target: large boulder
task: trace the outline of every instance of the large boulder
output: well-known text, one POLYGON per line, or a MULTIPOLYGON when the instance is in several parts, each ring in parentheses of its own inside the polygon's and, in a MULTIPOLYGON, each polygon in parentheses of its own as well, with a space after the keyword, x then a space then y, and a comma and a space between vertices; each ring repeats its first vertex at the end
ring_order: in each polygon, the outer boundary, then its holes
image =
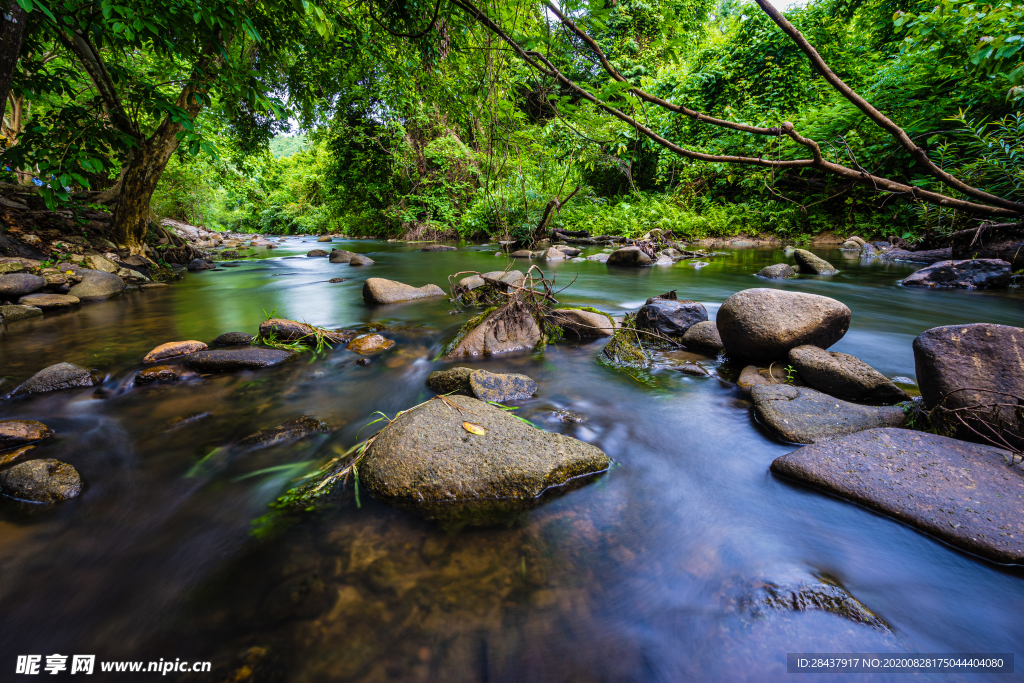
POLYGON ((862 400, 884 402, 895 402, 909 400, 909 396, 886 377, 866 363, 852 355, 836 352, 830 352, 811 345, 803 345, 790 350, 789 355, 790 364, 799 372, 801 378, 812 388, 837 397, 853 400, 862 400))
POLYGON ((236 446, 241 449, 252 450, 264 448, 299 439, 312 434, 329 432, 329 428, 324 422, 309 416, 301 416, 282 423, 272 428, 259 431, 242 439, 236 446))
POLYGON ((760 277, 771 279, 782 279, 796 276, 796 272, 789 264, 780 263, 762 268, 756 275, 760 277))
POLYGON ((276 365, 284 362, 295 356, 293 352, 281 349, 265 348, 245 348, 243 349, 221 349, 200 351, 189 356, 187 362, 189 366, 201 372, 221 372, 261 368, 276 365))
POLYGON ((7 273, 5 274, 0 274, 0 300, 14 300, 42 289, 48 282, 42 277, 26 273, 7 273))
POLYGON ((419 288, 399 282, 382 278, 371 277, 366 280, 363 287, 362 294, 365 302, 372 305, 388 304, 444 296, 445 291, 436 285, 429 284, 419 288))
POLYGON ((828 275, 836 274, 838 270, 828 262, 815 255, 809 251, 801 249, 796 249, 793 253, 794 260, 797 262, 800 273, 805 274, 828 275))
POLYGON ((4 449, 41 440, 53 435, 53 431, 41 422, 28 420, 9 420, 0 422, 0 449, 4 449))
POLYGON ((15 397, 29 394, 35 394, 70 388, 95 386, 99 382, 89 369, 70 363, 58 363, 39 371, 19 386, 12 392, 11 397, 15 397))
POLYGON ((907 419, 904 411, 899 406, 888 406, 876 407, 850 403, 806 387, 800 387, 784 384, 753 385, 751 392, 756 416, 759 422, 785 440, 794 443, 816 443, 834 437, 879 427, 902 427, 907 419))
POLYGON ((350 262, 355 253, 345 250, 332 250, 329 256, 329 263, 345 264, 350 262))
POLYGON ((379 499, 413 508, 429 516, 444 516, 438 509, 453 503, 502 500, 521 501, 534 499, 550 487, 563 485, 573 478, 606 470, 610 463, 608 456, 596 447, 560 434, 546 432, 527 425, 505 411, 473 398, 462 396, 449 396, 445 400, 435 399, 404 412, 377 435, 359 465, 360 483, 379 499), (465 425, 471 422, 472 433, 465 425))
POLYGON ((0 472, 0 492, 14 499, 38 503, 54 503, 75 497, 81 493, 82 484, 80 476, 73 466, 54 459, 41 459, 20 463, 0 472))
POLYGON ((0 305, 0 321, 5 323, 23 319, 42 316, 43 312, 39 307, 24 304, 19 305, 0 305))
POLYGON ((772 472, 822 489, 832 494, 886 514, 964 550, 1000 563, 1024 564, 1024 472, 1019 464, 1011 467, 1011 453, 990 446, 973 444, 937 435, 902 429, 872 429, 802 448, 776 459, 771 466, 772 472))
POLYGON ((669 337, 680 337, 694 325, 708 320, 707 310, 700 302, 660 298, 652 298, 638 311, 636 318, 637 328, 652 330, 669 337))
POLYGON ((634 246, 628 246, 616 250, 609 255, 605 264, 611 266, 640 267, 653 265, 654 261, 638 247, 634 246))
POLYGON ((698 322, 691 326, 681 338, 682 344, 688 348, 695 348, 716 353, 722 350, 724 346, 718 331, 716 323, 712 321, 698 322))
POLYGON ((827 348, 839 341, 848 330, 852 313, 847 306, 832 298, 811 294, 763 288, 742 290, 728 298, 722 305, 717 315, 716 324, 723 343, 730 356, 768 361, 784 359, 792 348, 807 344, 827 348))
POLYGON ((446 347, 444 352, 447 359, 456 359, 465 357, 486 356, 535 348, 543 338, 541 327, 526 306, 515 302, 498 307, 489 313, 478 316, 467 322, 452 341, 446 347))
POLYGON ((82 278, 82 282, 70 288, 68 294, 84 301, 96 301, 119 297, 124 291, 125 285, 121 278, 114 274, 100 271, 83 269, 77 272, 82 278))
POLYGON ((143 363, 153 363, 170 358, 174 357, 187 355, 199 351, 204 350, 208 348, 205 343, 193 340, 184 341, 170 342, 158 346, 148 353, 143 359, 143 363))
POLYGON ((1024 394, 1024 328, 984 323, 931 328, 920 335, 913 342, 917 380, 925 403, 932 411, 933 426, 942 426, 947 433, 958 434, 963 438, 977 438, 974 429, 989 436, 998 434, 1017 448, 1024 447, 1024 418, 1018 405, 1024 394))
POLYGON ((987 289, 1005 288, 1010 284, 1011 268, 1008 262, 996 259, 975 259, 977 260, 942 261, 921 269, 906 277, 901 283, 905 286, 940 288, 987 289))
POLYGON ((310 346, 317 346, 322 340, 330 344, 337 343, 347 343, 356 335, 352 332, 327 330, 297 321, 285 319, 269 319, 261 323, 259 329, 260 338, 271 339, 284 343, 301 342, 310 346))
POLYGON ((554 325, 562 328, 564 338, 571 339, 601 337, 612 336, 616 327, 613 319, 606 314, 582 309, 554 309, 548 317, 549 321, 554 325))

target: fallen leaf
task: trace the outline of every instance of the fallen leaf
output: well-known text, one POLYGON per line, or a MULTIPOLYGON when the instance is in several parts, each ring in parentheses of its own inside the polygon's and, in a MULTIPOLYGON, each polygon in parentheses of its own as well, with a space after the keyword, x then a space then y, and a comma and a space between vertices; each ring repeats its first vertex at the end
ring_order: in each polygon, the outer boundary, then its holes
POLYGON ((479 435, 483 435, 486 433, 483 427, 479 426, 479 425, 467 422, 464 422, 462 426, 467 431, 473 434, 479 435))

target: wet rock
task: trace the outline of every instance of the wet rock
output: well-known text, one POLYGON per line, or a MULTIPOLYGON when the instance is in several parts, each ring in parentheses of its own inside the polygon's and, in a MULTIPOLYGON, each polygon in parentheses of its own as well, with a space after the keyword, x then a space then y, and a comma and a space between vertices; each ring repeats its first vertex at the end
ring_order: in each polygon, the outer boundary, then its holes
POLYGON ((680 365, 676 365, 671 368, 683 374, 700 377, 708 377, 712 375, 707 369, 696 363, 688 362, 680 365))
POLYGON ((362 292, 363 298, 366 303, 373 305, 379 305, 444 296, 444 290, 432 283, 419 288, 399 282, 382 278, 375 278, 371 277, 365 281, 362 292))
POLYGON ((215 268, 214 264, 208 263, 202 259, 197 259, 190 260, 186 266, 188 271, 193 272, 211 270, 215 268))
POLYGON ((269 429, 259 431, 241 440, 236 446, 241 449, 253 450, 272 446, 282 443, 296 440, 317 433, 329 433, 329 428, 325 423, 310 416, 300 416, 269 429))
POLYGON ((88 369, 69 363, 59 363, 43 369, 36 373, 13 391, 11 397, 31 394, 35 394, 70 388, 94 386, 99 383, 88 369))
POLYGON ((610 266, 640 267, 653 265, 653 260, 638 247, 632 246, 619 248, 610 254, 606 262, 610 266))
POLYGON ((345 282, 347 278, 332 278, 328 280, 328 283, 338 283, 345 282))
POLYGON ((544 260, 551 261, 564 260, 567 258, 566 254, 555 247, 550 247, 545 251, 543 256, 544 260))
POLYGON ((169 288, 173 286, 168 283, 160 282, 154 283, 148 283, 140 285, 140 290, 145 290, 164 289, 169 288))
POLYGON ((375 261, 366 256, 359 254, 353 254, 349 261, 349 266, 366 266, 371 265, 375 263, 375 261))
POLYGON ((2 467, 10 464, 21 458, 21 457, 35 448, 33 445, 26 445, 0 453, 0 467, 2 467))
POLYGON ((135 384, 163 383, 183 381, 199 377, 198 373, 184 366, 158 365, 144 370, 137 374, 134 379, 135 384))
POLYGON ((199 351, 204 350, 208 348, 205 343, 193 340, 170 342, 158 346, 148 353, 143 359, 143 363, 152 363, 174 357, 187 355, 199 351))
POLYGON ((524 279, 524 275, 520 270, 506 271, 492 271, 484 273, 481 275, 474 275, 463 278, 458 283, 461 288, 471 291, 488 283, 489 280, 506 284, 514 284, 524 279))
POLYGON ((731 356, 770 361, 785 358, 791 348, 807 344, 827 348, 841 339, 849 328, 851 317, 851 310, 839 301, 823 296, 763 288, 742 290, 728 298, 719 309, 716 322, 719 333, 727 351, 731 356))
POLYGON ((262 348, 206 350, 191 354, 187 360, 189 366, 201 372, 221 372, 269 367, 286 361, 297 355, 290 351, 280 349, 262 348))
POLYGON ((445 370, 434 371, 427 377, 427 386, 432 390, 440 394, 457 393, 465 395, 472 395, 469 380, 470 375, 475 371, 471 368, 463 367, 458 367, 445 370))
POLYGON ((31 294, 20 298, 18 302, 21 306, 32 307, 39 309, 47 309, 64 308, 79 305, 80 301, 77 297, 69 295, 40 293, 38 294, 31 294))
POLYGON ((694 323, 681 338, 682 343, 687 347, 700 349, 717 353, 723 349, 724 347, 715 322, 708 321, 694 323))
POLYGON ((827 395, 809 388, 780 384, 753 386, 751 390, 755 413, 760 423, 788 442, 808 444, 869 429, 884 427, 902 427, 907 419, 904 411, 898 406, 875 407, 851 403, 827 395))
POLYGON ((329 261, 332 263, 343 264, 350 263, 352 257, 358 255, 354 253, 346 250, 332 250, 329 256, 329 261))
POLYGON ((80 270, 77 274, 82 276, 82 281, 69 289, 69 294, 78 298, 82 301, 96 301, 114 298, 121 296, 125 287, 124 282, 115 274, 92 270, 80 270))
POLYGON ((522 400, 532 396, 538 391, 538 385, 526 375, 493 373, 483 370, 476 370, 469 376, 469 382, 473 396, 481 400, 498 402, 512 400, 522 400))
POLYGON ((708 316, 705 307, 699 302, 658 298, 648 300, 636 315, 636 324, 638 328, 652 330, 669 337, 680 337, 696 323, 708 321, 708 316))
MULTIPOLYGON (((326 610, 332 603, 328 585, 315 573, 289 578, 277 586, 266 597, 263 608, 269 618, 276 622, 298 619, 311 620, 326 610)), ((257 680, 250 677, 255 668, 252 663, 259 663, 263 656, 255 657, 250 653, 260 648, 251 648, 245 661, 229 679, 234 681, 257 680)))
POLYGON ((0 275, 0 300, 6 299, 10 300, 14 300, 42 289, 47 284, 46 280, 42 277, 26 273, 8 273, 0 275))
POLYGON ((856 236, 851 236, 847 238, 847 241, 855 243, 859 246, 863 246, 866 242, 862 237, 856 236))
POLYGON ((594 261, 604 263, 606 263, 610 256, 610 254, 604 253, 599 253, 586 257, 586 261, 594 261))
POLYGON ((82 485, 81 478, 73 466, 54 459, 41 459, 20 463, 0 472, 0 492, 12 498, 25 501, 41 503, 54 503, 75 497, 80 494, 82 485))
POLYGON ((806 250, 800 249, 795 249, 793 256, 798 265, 800 273, 805 274, 828 275, 836 274, 838 270, 828 262, 821 258, 806 250))
POLYGON ((560 421, 564 423, 586 423, 586 418, 576 413, 563 409, 555 409, 551 411, 553 416, 560 421))
POLYGON ((434 245, 429 245, 422 248, 418 251, 425 252, 431 252, 452 251, 456 250, 456 247, 445 245, 436 244, 434 245))
POLYGON ((938 327, 925 331, 914 340, 913 345, 917 378, 924 402, 932 411, 933 426, 941 427, 946 433, 972 439, 978 438, 948 411, 957 411, 972 427, 987 435, 999 434, 1017 448, 1024 448, 1024 412, 1013 408, 1024 395, 1024 328, 982 323, 938 327))
POLYGON ((5 323, 23 319, 42 316, 43 312, 40 308, 28 305, 0 305, 0 321, 5 323))
POLYGON ((829 352, 811 345, 804 345, 790 350, 789 355, 790 364, 797 369, 801 377, 810 387, 830 395, 851 400, 863 400, 883 402, 895 402, 909 400, 909 396, 886 377, 866 363, 852 355, 836 352, 829 352))
POLYGON ((627 314, 619 327, 602 350, 602 357, 613 365, 640 368, 648 368, 651 364, 650 357, 641 344, 639 336, 635 329, 635 314, 627 314))
POLYGON ((997 562, 1018 564, 1024 561, 1024 474, 1020 464, 1012 465, 1011 453, 989 446, 969 443, 929 433, 900 429, 872 429, 802 448, 776 459, 771 466, 772 472, 822 489, 837 496, 879 511, 962 549, 997 562))
POLYGON ((859 251, 862 245, 860 243, 848 240, 842 244, 841 249, 845 251, 859 251))
POLYGON ((260 324, 259 331, 260 338, 271 339, 284 343, 301 342, 310 346, 315 346, 322 340, 330 344, 339 343, 346 343, 353 338, 354 333, 346 331, 330 331, 297 321, 285 319, 269 319, 260 324))
POLYGON ((328 236, 319 236, 317 240, 318 243, 327 242, 332 242, 332 237, 328 236))
POLYGON ((820 579, 815 581, 792 584, 780 584, 772 582, 758 582, 752 591, 740 601, 742 608, 756 617, 767 617, 772 612, 787 612, 824 611, 840 616, 856 623, 864 624, 878 631, 889 632, 889 626, 841 587, 825 579, 820 579))
POLYGON ((580 255, 581 251, 580 249, 568 246, 559 245, 559 246, 554 247, 563 253, 567 257, 575 257, 580 255))
POLYGON ((239 258, 239 253, 235 250, 225 250, 220 252, 219 256, 223 259, 235 259, 239 258))
POLYGON ((53 431, 41 422, 28 420, 9 420, 0 422, 0 448, 8 448, 38 441, 53 435, 53 431))
POLYGON ((104 257, 97 255, 86 255, 83 260, 81 265, 88 269, 109 273, 116 273, 119 269, 117 265, 104 257))
POLYGON ((446 347, 444 352, 447 359, 455 359, 464 357, 485 356, 535 348, 544 337, 541 328, 526 305, 513 302, 499 307, 488 313, 482 314, 467 322, 452 341, 446 347))
POLYGON ((372 333, 362 335, 351 340, 348 344, 346 348, 351 351, 361 354, 370 354, 375 353, 389 349, 396 344, 394 340, 388 339, 379 334, 372 333))
POLYGON ((550 487, 564 484, 574 477, 607 470, 610 460, 600 449, 564 435, 544 432, 527 425, 505 411, 473 398, 453 395, 443 402, 438 399, 431 400, 402 414, 379 433, 359 465, 360 481, 374 495, 382 500, 407 506, 429 516, 439 516, 438 508, 450 503, 504 499, 533 499, 550 487), (470 433, 462 425, 468 421, 482 428, 483 434, 470 433), (462 410, 453 410, 446 402, 456 404, 462 410))
POLYGON ((251 344, 254 339, 253 335, 242 332, 229 332, 220 335, 214 340, 213 344, 220 346, 247 345, 251 344))
POLYGON ((995 259, 974 259, 976 260, 942 261, 921 269, 906 277, 901 283, 905 286, 940 288, 989 289, 1005 288, 1009 285, 1011 273, 1010 263, 995 259))
MULTIPOLYGON (((743 368, 737 380, 737 386, 745 393, 749 393, 754 386, 765 385, 771 385, 784 382, 785 377, 773 379, 766 373, 762 373, 762 369, 754 365, 748 365, 743 368)), ((775 376, 773 371, 770 376, 775 376)))
POLYGON ((315 249, 310 251, 305 255, 308 257, 324 257, 328 256, 328 252, 320 249, 315 249))
POLYGON ((555 309, 549 316, 549 322, 563 329, 563 335, 566 339, 591 338, 612 336, 616 327, 613 319, 606 314, 582 309, 555 309))
POLYGON ((793 277, 797 274, 790 265, 781 263, 762 268, 756 275, 760 277, 772 279, 780 279, 793 277))
POLYGON ((533 258, 534 252, 525 249, 523 250, 519 250, 512 252, 510 256, 514 258, 533 258))

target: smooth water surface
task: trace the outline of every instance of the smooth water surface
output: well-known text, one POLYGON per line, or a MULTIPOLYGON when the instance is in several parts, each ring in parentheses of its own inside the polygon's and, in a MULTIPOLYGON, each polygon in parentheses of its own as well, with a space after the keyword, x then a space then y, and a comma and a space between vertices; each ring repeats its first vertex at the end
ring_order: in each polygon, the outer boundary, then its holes
MULTIPOLYGON (((291 237, 281 248, 233 268, 190 275, 170 289, 128 293, 120 299, 0 327, 0 395, 45 366, 66 360, 105 372, 104 386, 0 402, 0 418, 39 419, 58 432, 29 455, 69 461, 81 472, 86 487, 79 498, 48 508, 0 502, 0 678, 11 681, 16 654, 96 654, 99 660, 213 660, 215 673, 184 680, 323 681, 587 681, 782 680, 787 652, 1014 652, 1024 640, 1024 573, 972 557, 870 511, 773 477, 767 469, 774 458, 794 449, 761 430, 719 359, 694 356, 724 377, 693 378, 667 368, 639 376, 596 363, 602 342, 566 343, 539 352, 475 361, 489 370, 525 372, 541 385, 536 398, 516 403, 523 418, 598 445, 614 459, 614 468, 588 485, 554 498, 506 527, 462 530, 438 527, 354 492, 351 480, 325 510, 304 515, 265 517, 270 503, 298 476, 369 435, 376 410, 391 416, 433 396, 424 383, 442 343, 469 317, 443 298, 369 309, 361 299, 362 281, 371 276, 446 287, 448 274, 501 269, 507 262, 489 247, 471 245, 454 252, 420 253, 413 246, 354 240, 343 247, 370 255, 377 264, 361 269, 303 256, 318 244, 291 237), (361 367, 355 354, 340 348, 270 369, 216 376, 177 385, 134 387, 144 353, 167 340, 210 340, 227 331, 251 332, 271 312, 333 329, 384 323, 398 344, 361 367), (816 576, 837 582, 893 628, 888 634, 819 610, 755 618, 743 602, 760 581, 797 585, 816 576), (303 413, 325 420, 334 432, 293 445, 236 455, 223 446, 303 413), (558 408, 582 415, 584 423, 561 422, 558 408)), ((897 284, 914 266, 865 262, 838 251, 815 250, 843 270, 838 276, 773 282, 753 276, 763 266, 787 260, 779 250, 741 250, 717 256, 701 270, 688 263, 626 271, 594 262, 537 263, 565 289, 558 299, 619 315, 668 290, 704 303, 713 318, 721 301, 742 288, 768 286, 829 295, 853 310, 851 331, 832 349, 854 354, 889 376, 915 377, 911 340, 930 326, 977 322, 1021 325, 1024 300, 1018 293, 911 290, 897 284)), ((905 680, 899 673, 871 680, 905 680)))

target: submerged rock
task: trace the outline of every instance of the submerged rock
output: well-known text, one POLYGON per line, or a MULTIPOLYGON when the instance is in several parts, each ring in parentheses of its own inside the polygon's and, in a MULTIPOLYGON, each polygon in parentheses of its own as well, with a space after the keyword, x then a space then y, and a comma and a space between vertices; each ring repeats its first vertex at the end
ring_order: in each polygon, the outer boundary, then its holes
POLYGON ((10 396, 15 397, 28 394, 35 394, 70 388, 95 386, 98 382, 89 369, 69 363, 58 363, 39 371, 15 389, 10 396))
POLYGON ((53 435, 53 431, 41 422, 29 420, 9 420, 0 422, 0 448, 8 448, 45 439, 53 435))
POLYGON ((782 384, 752 386, 751 391, 755 413, 760 423, 788 442, 808 444, 869 429, 884 427, 902 427, 907 419, 902 407, 894 406, 875 407, 846 402, 809 388, 782 384))
POLYGON ((350 341, 346 348, 351 351, 361 354, 370 354, 386 350, 394 346, 395 340, 388 339, 379 334, 372 333, 362 335, 355 338, 350 341))
POLYGON ((14 300, 42 289, 48 282, 42 277, 26 273, 6 273, 0 275, 0 300, 6 299, 10 300, 14 300))
POLYGON ((286 319, 269 319, 260 324, 259 334, 262 339, 272 339, 281 342, 289 343, 298 342, 311 346, 316 346, 321 340, 330 344, 347 342, 355 336, 353 332, 343 331, 330 331, 300 322, 286 319))
POLYGON ((78 298, 82 301, 96 301, 119 297, 124 292, 125 284, 116 274, 99 271, 82 269, 76 272, 82 276, 82 281, 69 289, 69 294, 78 298))
POLYGON ((208 348, 205 343, 193 340, 188 341, 168 342, 155 348, 144 357, 143 363, 152 363, 174 357, 186 355, 199 351, 204 350, 208 348))
POLYGON ((444 352, 447 359, 455 359, 464 357, 485 356, 535 348, 544 337, 540 326, 527 306, 514 301, 473 318, 467 322, 452 341, 446 347, 444 352))
POLYGON ((653 260, 637 246, 630 246, 618 249, 611 253, 606 260, 606 265, 613 266, 640 267, 653 265, 653 260))
POLYGON ((290 351, 280 349, 264 348, 247 348, 243 349, 224 349, 200 351, 189 356, 187 362, 189 366, 201 372, 221 372, 269 367, 286 361, 297 355, 290 351))
POLYGON ((33 307, 39 309, 49 309, 64 308, 79 305, 80 301, 77 297, 63 294, 39 293, 21 297, 18 301, 19 305, 29 307, 33 307))
POLYGON ((833 275, 839 271, 832 264, 808 251, 801 249, 797 249, 793 252, 793 256, 799 267, 799 272, 803 274, 833 275))
POLYGON ((241 449, 252 450, 265 448, 289 441, 293 441, 315 433, 329 433, 329 428, 326 423, 309 416, 301 416, 282 423, 272 428, 259 431, 239 441, 237 447, 241 449))
POLYGON ((636 316, 636 324, 638 328, 652 330, 668 337, 680 337, 694 325, 708 320, 707 312, 704 306, 698 302, 681 300, 658 298, 652 298, 640 309, 636 316))
POLYGON ((968 443, 937 435, 902 429, 873 429, 802 448, 776 459, 770 467, 774 474, 792 478, 891 516, 955 546, 997 562, 1019 564, 1024 562, 1024 472, 1019 464, 1013 467, 1011 453, 989 446, 968 443))
POLYGON ((510 400, 519 400, 531 397, 538 391, 538 385, 526 375, 493 373, 484 370, 461 367, 431 373, 427 381, 428 387, 439 393, 447 394, 452 392, 477 398, 481 400, 498 402, 510 400))
POLYGON ((242 332, 229 332, 220 335, 215 339, 213 343, 219 346, 248 345, 253 342, 254 336, 250 334, 242 332))
POLYGON ((817 295, 764 288, 742 290, 728 298, 719 309, 716 321, 717 328, 727 351, 731 356, 768 361, 783 359, 793 347, 809 344, 825 349, 839 341, 848 330, 851 318, 851 309, 835 299, 817 295))
POLYGON ((793 277, 797 274, 789 264, 780 263, 762 268, 756 275, 760 277, 772 279, 780 279, 793 277))
POLYGON ((831 613, 857 623, 863 624, 879 631, 890 632, 889 626, 839 585, 825 579, 820 579, 815 581, 792 584, 781 584, 773 582, 758 582, 752 591, 740 601, 741 607, 756 617, 768 617, 771 612, 790 612, 821 611, 831 613))
POLYGON ((545 432, 525 424, 507 412, 471 397, 451 396, 442 401, 436 398, 403 413, 377 435, 359 466, 360 482, 374 495, 382 500, 411 508, 429 517, 445 517, 445 506, 457 503, 503 500, 528 502, 550 487, 564 485, 572 478, 607 470, 610 459, 598 448, 564 435, 545 432), (465 422, 472 422, 483 434, 472 433, 463 427, 465 422), (455 410, 446 403, 458 406, 455 410))
POLYGON ((589 338, 611 336, 616 328, 615 322, 609 315, 599 312, 581 309, 566 309, 554 309, 547 318, 553 325, 562 328, 564 337, 568 339, 581 338, 589 338))
POLYGON ((12 498, 25 501, 41 503, 54 503, 75 497, 80 494, 82 486, 80 475, 74 467, 54 459, 41 459, 20 463, 0 472, 0 492, 12 498))
POLYGON ((28 305, 0 305, 0 321, 5 323, 23 319, 42 316, 43 312, 40 308, 28 305))
POLYGON ((885 402, 895 402, 909 400, 909 396, 886 377, 866 363, 852 355, 836 352, 829 352, 812 345, 805 345, 789 350, 789 361, 797 370, 802 378, 810 387, 831 395, 852 400, 863 400, 885 402))
POLYGON ((627 314, 624 318, 620 327, 615 332, 612 337, 602 350, 602 356, 613 365, 642 368, 650 367, 651 359, 641 343, 639 334, 635 330, 635 314, 627 314))
POLYGON ((184 366, 176 365, 158 365, 144 370, 138 373, 134 379, 134 383, 139 385, 153 383, 161 383, 182 381, 199 377, 198 373, 184 366))
POLYGON ((382 278, 371 277, 365 281, 362 292, 363 299, 369 304, 378 305, 395 303, 414 300, 445 296, 445 291, 435 284, 429 284, 419 288, 399 282, 382 278))
POLYGON ((435 244, 426 246, 420 249, 421 252, 432 252, 451 251, 455 251, 456 247, 451 246, 447 245, 435 244))
POLYGON ((724 347, 715 322, 709 321, 704 321, 693 324, 681 338, 682 343, 687 347, 700 349, 717 353, 723 349, 724 347))
POLYGON ((977 259, 956 261, 949 260, 936 263, 915 272, 905 278, 901 283, 905 286, 940 288, 988 289, 1006 288, 1010 283, 1011 269, 1009 262, 996 259, 977 259))

